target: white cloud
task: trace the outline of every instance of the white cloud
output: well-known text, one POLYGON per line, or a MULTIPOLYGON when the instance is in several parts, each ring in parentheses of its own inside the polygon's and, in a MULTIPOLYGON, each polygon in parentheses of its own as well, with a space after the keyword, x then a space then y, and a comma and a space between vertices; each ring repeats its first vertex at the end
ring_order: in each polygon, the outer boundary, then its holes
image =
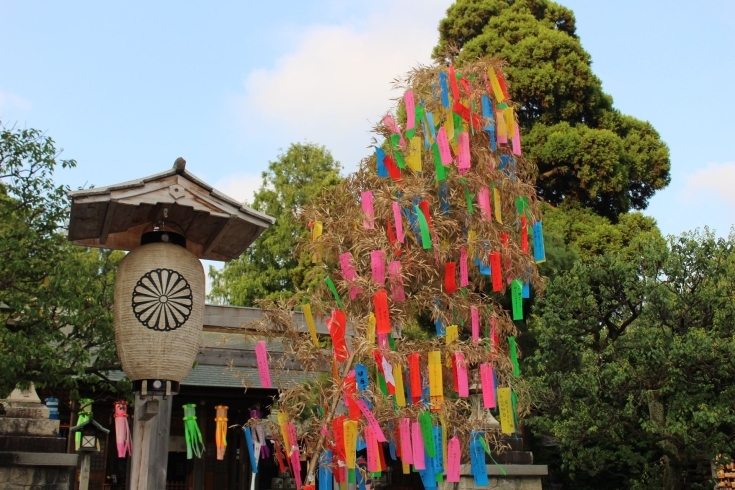
POLYGON ((224 194, 235 199, 240 202, 246 202, 252 204, 255 192, 259 189, 262 183, 262 179, 260 175, 236 174, 221 179, 214 184, 213 187, 224 194))
POLYGON ((249 73, 245 80, 245 92, 238 100, 239 114, 246 126, 248 137, 257 140, 267 132, 271 134, 275 131, 294 142, 306 140, 325 145, 348 171, 353 170, 367 153, 371 140, 370 128, 395 104, 390 98, 400 97, 401 92, 392 90, 392 81, 420 63, 429 63, 431 51, 438 38, 437 27, 451 1, 445 0, 425 0, 421 2, 400 0, 389 2, 376 2, 375 10, 362 22, 349 22, 336 25, 315 25, 303 31, 291 51, 276 59, 273 66, 260 68, 249 73))
POLYGON ((735 187, 735 162, 729 162, 727 163, 710 163, 706 167, 698 169, 687 177, 686 185, 684 189, 684 196, 690 203, 697 204, 703 204, 707 203, 710 207, 718 202, 725 201, 729 204, 735 204, 735 193, 732 192, 735 187))
POLYGON ((22 97, 17 95, 10 92, 0 90, 0 111, 7 110, 23 110, 21 111, 29 110, 31 106, 30 102, 22 97))

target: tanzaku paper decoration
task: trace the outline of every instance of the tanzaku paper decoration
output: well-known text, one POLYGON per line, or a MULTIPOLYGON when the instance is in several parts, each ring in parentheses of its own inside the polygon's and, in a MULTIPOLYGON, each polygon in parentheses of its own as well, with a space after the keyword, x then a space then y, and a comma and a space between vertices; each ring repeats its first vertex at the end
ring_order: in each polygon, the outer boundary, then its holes
MULTIPOLYGON (((312 228, 312 236, 302 241, 297 252, 319 259, 309 273, 311 287, 280 303, 262 302, 264 319, 251 325, 262 338, 277 336, 307 371, 333 371, 316 383, 280 391, 273 404, 279 423, 254 420, 245 425, 265 424, 274 439, 279 464, 289 463, 299 488, 303 477, 305 488, 327 488, 332 477, 339 483, 358 483, 385 470, 387 457, 400 462, 404 472, 418 471, 426 488, 435 489, 441 481, 458 482, 460 467, 469 464, 477 485, 488 484, 484 453, 500 451, 502 436, 514 433, 530 402, 519 368, 514 319, 523 319, 523 302, 532 286, 539 293, 543 285, 535 265, 545 260, 542 222, 534 182, 537 170, 523 158, 521 140, 523 109, 511 100, 499 59, 483 59, 460 66, 417 67, 397 82, 404 92, 394 112, 377 117, 375 149, 339 186, 299 211, 299 219, 312 228), (418 316, 435 325, 436 336, 426 341, 401 337, 405 326, 416 325, 418 316), (316 336, 315 323, 326 325, 332 345, 323 350, 316 336), (365 449, 367 465, 357 463, 355 451, 365 449), (500 424, 485 423, 488 410, 500 419, 500 424), (295 320, 293 311, 303 308, 305 324, 295 320), (301 457, 307 460, 306 474, 301 475, 301 457)), ((283 367, 278 360, 272 367, 275 378, 283 367)))
POLYGON ((215 424, 215 442, 217 450, 217 460, 223 460, 225 453, 227 444, 226 440, 227 430, 227 424, 228 420, 227 415, 228 406, 219 405, 215 407, 216 411, 215 424))
POLYGON ((118 457, 123 459, 127 455, 131 455, 132 444, 130 427, 129 425, 127 409, 128 409, 128 403, 124 401, 116 401, 114 404, 115 414, 114 412, 115 422, 115 434, 118 457))
POLYGON ((197 423, 196 409, 196 405, 192 403, 183 405, 184 413, 183 419, 185 432, 185 441, 187 448, 187 459, 192 459, 194 455, 200 459, 204 446, 203 439, 197 423))

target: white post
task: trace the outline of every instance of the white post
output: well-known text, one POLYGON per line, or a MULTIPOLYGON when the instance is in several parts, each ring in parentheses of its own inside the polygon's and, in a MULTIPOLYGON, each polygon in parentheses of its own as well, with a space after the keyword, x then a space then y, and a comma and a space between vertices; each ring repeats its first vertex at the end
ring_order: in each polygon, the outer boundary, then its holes
POLYGON ((80 481, 79 490, 89 490, 89 483, 91 464, 91 454, 87 452, 84 452, 81 457, 82 458, 80 472, 80 481))
POLYGON ((159 396, 142 396, 136 393, 133 427, 131 464, 130 475, 130 490, 165 490, 170 428, 170 421, 172 405, 172 396, 163 397, 159 396))

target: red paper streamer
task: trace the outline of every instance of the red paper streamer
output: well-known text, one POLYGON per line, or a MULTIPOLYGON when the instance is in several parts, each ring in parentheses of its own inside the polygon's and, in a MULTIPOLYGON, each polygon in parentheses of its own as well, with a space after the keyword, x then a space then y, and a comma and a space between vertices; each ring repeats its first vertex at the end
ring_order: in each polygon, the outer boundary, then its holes
POLYGON ((349 357, 349 353, 347 345, 345 341, 346 323, 346 318, 345 314, 342 310, 337 309, 333 310, 330 318, 326 320, 327 327, 333 344, 335 357, 338 362, 344 362, 349 357))
POLYGON ((384 162, 385 165, 390 177, 398 184, 402 183, 400 170, 397 165, 395 161, 391 155, 386 155, 384 162))
POLYGON ((501 70, 497 70, 497 77, 502 91, 505 98, 505 99, 510 100, 510 99, 505 81, 501 70))
POLYGON ((470 118, 472 121, 472 126, 477 128, 481 128, 483 123, 483 118, 478 114, 471 113, 470 109, 464 105, 459 102, 455 102, 453 106, 453 111, 456 113, 470 125, 470 118))
POLYGON ((391 334, 391 329, 387 293, 385 289, 381 289, 373 295, 373 301, 376 319, 376 330, 378 334, 391 334))
POLYGON ((523 253, 529 253, 528 232, 527 220, 525 216, 521 216, 521 249, 523 253))
POLYGON ((444 283, 445 289, 447 294, 451 294, 457 290, 456 279, 456 262, 447 262, 445 265, 445 272, 444 283))
POLYGON ((410 377, 411 397, 412 403, 415 404, 420 401, 422 392, 420 365, 420 353, 409 354, 408 358, 410 377))
POLYGON ((352 420, 359 420, 361 413, 359 408, 355 402, 355 398, 357 391, 357 389, 354 371, 344 380, 344 391, 349 413, 349 418, 352 420))
POLYGON ((490 252, 490 260, 492 279, 493 292, 501 292, 503 287, 502 282, 501 258, 499 252, 490 252))

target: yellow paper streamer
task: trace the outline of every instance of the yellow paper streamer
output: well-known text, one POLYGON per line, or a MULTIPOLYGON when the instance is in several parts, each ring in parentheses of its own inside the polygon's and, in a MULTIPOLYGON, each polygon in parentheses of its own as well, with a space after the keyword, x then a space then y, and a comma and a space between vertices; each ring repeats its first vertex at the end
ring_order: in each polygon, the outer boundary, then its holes
POLYGON ((502 138, 503 137, 508 137, 508 129, 506 123, 505 117, 501 117, 496 117, 497 127, 497 136, 502 138))
POLYGON ((291 453, 291 445, 288 438, 286 426, 287 424, 287 420, 286 415, 283 411, 279 411, 277 415, 277 419, 283 439, 283 443, 286 450, 288 457, 291 453))
POLYGON ((496 74, 493 68, 489 66, 488 71, 488 76, 495 95, 496 103, 502 103, 505 99, 503 92, 496 74))
POLYGON ((376 322, 376 318, 374 312, 370 312, 368 317, 367 336, 368 341, 370 345, 375 345, 376 322))
POLYGON ((429 376, 429 385, 431 402, 434 406, 433 410, 439 410, 441 405, 443 402, 443 389, 442 374, 441 351, 430 351, 428 354, 429 376))
POLYGON ((444 126, 447 137, 450 143, 454 140, 455 134, 454 120, 452 112, 450 109, 447 109, 445 113, 445 119, 444 126))
POLYGON ((458 340, 458 326, 456 325, 451 325, 446 327, 446 334, 445 338, 446 342, 446 346, 458 340))
POLYGON ((511 138, 515 133, 515 122, 514 111, 512 107, 508 107, 503 110, 504 120, 505 118, 506 127, 508 138, 511 138))
POLYGON ((402 366, 398 363, 393 364, 393 375, 395 383, 395 397, 396 403, 398 407, 405 407, 406 405, 405 393, 402 372, 402 366))
POLYGON ((421 150, 422 144, 421 138, 418 136, 414 136, 410 141, 409 153, 405 156, 405 160, 406 164, 412 171, 417 172, 422 172, 421 150))
POLYGON ((511 389, 507 387, 497 389, 499 414, 500 415, 501 429, 504 434, 511 434, 515 433, 514 418, 511 397, 511 389))
POLYGON ((225 454, 226 448, 227 420, 228 422, 227 414, 228 406, 219 405, 215 406, 216 412, 215 423, 216 421, 215 433, 216 453, 217 460, 223 460, 225 454))
POLYGON ((355 469, 356 463, 356 446, 358 434, 358 422, 353 420, 347 420, 343 422, 344 434, 344 438, 347 469, 355 469))
POLYGON ((493 189, 493 202, 495 217, 498 223, 502 224, 502 210, 501 195, 499 190, 496 186, 493 189))
POLYGON ((315 347, 319 348, 319 342, 316 331, 314 320, 312 315, 311 308, 310 304, 304 304, 302 307, 302 312, 303 312, 312 341, 315 347))

